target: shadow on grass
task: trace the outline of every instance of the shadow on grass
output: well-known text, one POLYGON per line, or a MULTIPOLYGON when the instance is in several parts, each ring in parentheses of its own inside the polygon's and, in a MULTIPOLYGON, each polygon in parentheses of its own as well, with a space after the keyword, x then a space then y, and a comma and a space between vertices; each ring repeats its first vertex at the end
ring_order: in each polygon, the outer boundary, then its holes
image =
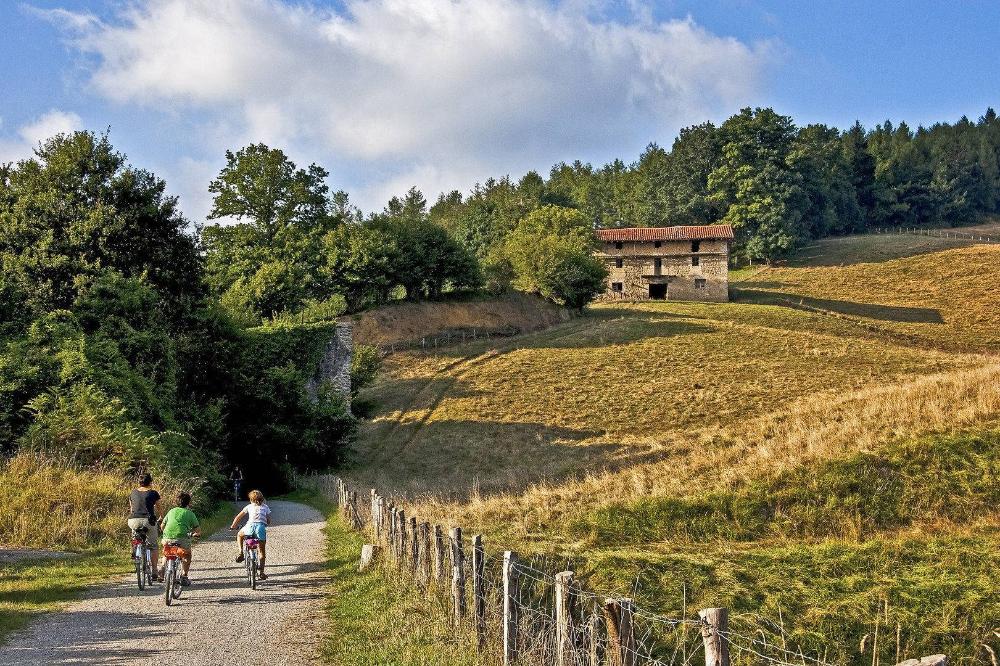
POLYGON ((767 291, 759 289, 764 284, 748 283, 748 288, 733 289, 734 300, 762 304, 778 305, 807 311, 822 310, 841 314, 885 321, 912 323, 925 323, 944 324, 939 310, 932 308, 895 306, 816 298, 789 293, 774 291, 767 291))
POLYGON ((499 493, 520 492, 539 482, 559 483, 589 472, 612 472, 689 453, 672 447, 650 450, 614 442, 602 431, 551 426, 538 423, 464 420, 437 420, 421 426, 415 423, 401 425, 394 434, 401 439, 406 432, 407 441, 383 442, 382 447, 357 462, 362 468, 377 469, 391 479, 395 487, 408 486, 414 493, 429 490, 439 497, 454 501, 467 501, 472 495, 484 497, 499 493))

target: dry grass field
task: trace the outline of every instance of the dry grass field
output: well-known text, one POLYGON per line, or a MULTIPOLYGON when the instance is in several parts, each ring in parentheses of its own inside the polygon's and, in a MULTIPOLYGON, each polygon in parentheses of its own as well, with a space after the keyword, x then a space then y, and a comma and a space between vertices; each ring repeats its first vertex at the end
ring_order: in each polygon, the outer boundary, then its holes
POLYGON ((602 589, 626 590, 661 611, 676 610, 684 587, 690 604, 725 604, 744 613, 787 614, 791 633, 813 647, 836 645, 842 661, 859 662, 858 643, 886 601, 909 649, 944 651, 967 663, 990 663, 985 650, 1000 619, 1000 531, 1000 298, 996 292, 1000 246, 933 247, 904 238, 886 238, 882 254, 871 250, 874 236, 829 240, 792 262, 742 275, 730 304, 658 303, 595 306, 587 316, 528 335, 388 357, 384 376, 367 394, 379 408, 358 442, 353 480, 407 497, 409 510, 425 518, 485 533, 492 544, 566 562, 602 589))

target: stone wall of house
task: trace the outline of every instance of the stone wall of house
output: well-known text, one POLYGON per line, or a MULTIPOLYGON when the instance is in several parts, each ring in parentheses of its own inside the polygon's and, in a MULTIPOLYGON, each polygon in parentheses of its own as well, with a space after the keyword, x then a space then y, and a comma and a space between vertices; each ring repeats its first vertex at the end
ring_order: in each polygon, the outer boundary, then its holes
POLYGON ((316 399, 321 386, 328 384, 338 393, 342 395, 346 403, 350 406, 351 392, 350 370, 353 356, 352 325, 349 321, 338 322, 332 336, 326 345, 315 373, 306 383, 306 389, 311 398, 316 399))
POLYGON ((658 248, 654 242, 624 242, 619 250, 613 242, 603 243, 595 256, 604 261, 608 269, 607 289, 600 300, 650 300, 650 284, 666 285, 665 299, 728 302, 728 242, 721 240, 701 240, 697 252, 693 252, 691 241, 663 241, 658 248), (661 263, 658 269, 654 263, 658 257, 661 263), (616 265, 620 259, 622 266, 616 265))

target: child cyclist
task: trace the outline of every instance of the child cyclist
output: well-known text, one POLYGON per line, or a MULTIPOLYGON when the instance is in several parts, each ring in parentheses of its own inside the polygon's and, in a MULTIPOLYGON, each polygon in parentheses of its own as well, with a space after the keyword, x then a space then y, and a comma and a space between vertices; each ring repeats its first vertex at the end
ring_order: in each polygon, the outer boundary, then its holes
POLYGON ((261 581, 267 579, 264 570, 266 555, 266 528, 270 523, 271 512, 265 501, 263 494, 258 490, 252 490, 248 496, 250 502, 233 520, 230 529, 235 530, 241 519, 246 516, 248 521, 238 535, 237 540, 239 554, 236 560, 237 564, 244 561, 243 542, 248 536, 258 540, 260 577, 261 581))
MULTIPOLYGON (((188 577, 192 559, 192 536, 200 536, 200 525, 196 514, 188 508, 192 499, 191 495, 186 492, 180 492, 177 497, 177 506, 168 511, 161 521, 162 526, 160 532, 164 545, 172 544, 180 546, 184 552, 182 559, 183 574, 181 580, 181 586, 189 586, 191 581, 188 577)), ((163 579, 163 567, 158 571, 159 579, 163 579)))

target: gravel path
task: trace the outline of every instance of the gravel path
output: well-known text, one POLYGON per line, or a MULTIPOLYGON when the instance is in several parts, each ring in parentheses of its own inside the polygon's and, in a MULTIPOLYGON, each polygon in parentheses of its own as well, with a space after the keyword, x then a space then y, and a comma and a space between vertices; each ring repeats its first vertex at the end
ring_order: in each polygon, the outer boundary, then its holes
POLYGON ((235 564, 236 547, 233 535, 227 528, 195 546, 191 574, 192 584, 169 609, 164 603, 161 584, 139 592, 132 577, 96 588, 62 612, 46 615, 0 647, 0 665, 78 664, 164 664, 189 666, 227 664, 303 664, 313 660, 322 621, 325 579, 322 528, 325 522, 320 512, 296 502, 271 501, 272 526, 268 528, 268 580, 260 582, 256 591, 249 589, 242 565, 235 564))

